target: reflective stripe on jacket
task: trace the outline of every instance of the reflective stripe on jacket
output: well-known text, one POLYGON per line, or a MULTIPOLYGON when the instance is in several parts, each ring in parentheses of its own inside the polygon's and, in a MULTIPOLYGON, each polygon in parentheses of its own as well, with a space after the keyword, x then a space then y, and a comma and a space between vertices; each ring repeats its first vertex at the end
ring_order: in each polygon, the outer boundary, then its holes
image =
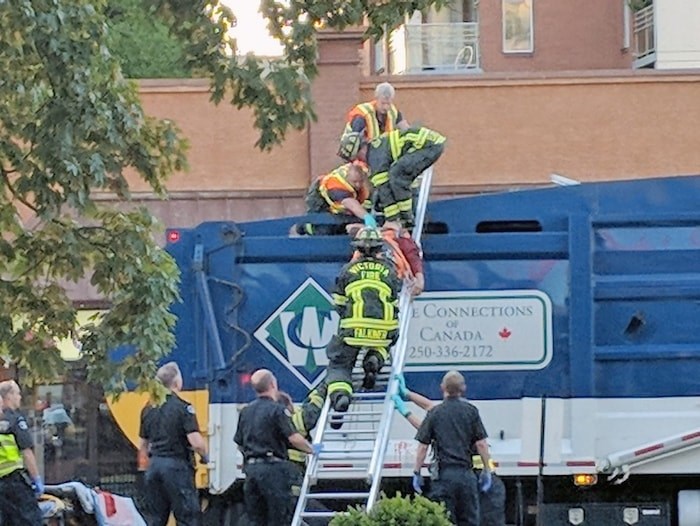
POLYGON ((376 111, 376 101, 363 103, 356 106, 348 113, 347 122, 344 133, 352 132, 352 122, 357 116, 362 117, 365 121, 365 138, 369 141, 379 137, 384 133, 390 132, 396 129, 398 114, 398 110, 393 104, 388 112, 386 117, 384 131, 381 130, 376 111))
POLYGON ((320 212, 322 208, 326 208, 331 214, 343 214, 347 212, 342 202, 333 200, 331 192, 335 190, 341 190, 350 193, 352 198, 357 200, 362 205, 369 197, 369 191, 364 187, 358 192, 347 180, 348 171, 352 163, 347 163, 320 177, 313 183, 306 200, 308 212, 320 212))

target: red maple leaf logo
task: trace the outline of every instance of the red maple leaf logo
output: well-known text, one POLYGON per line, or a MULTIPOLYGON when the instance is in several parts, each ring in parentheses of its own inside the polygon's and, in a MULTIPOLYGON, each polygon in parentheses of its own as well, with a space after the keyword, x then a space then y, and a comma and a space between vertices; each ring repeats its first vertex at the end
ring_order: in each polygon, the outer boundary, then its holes
POLYGON ((511 336, 512 332, 508 330, 509 329, 505 327, 497 334, 503 339, 507 339, 511 336))

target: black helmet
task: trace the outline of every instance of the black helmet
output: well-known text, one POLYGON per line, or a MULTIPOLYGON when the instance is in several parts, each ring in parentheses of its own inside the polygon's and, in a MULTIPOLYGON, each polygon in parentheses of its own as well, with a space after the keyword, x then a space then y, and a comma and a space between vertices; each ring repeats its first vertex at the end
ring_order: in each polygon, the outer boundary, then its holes
POLYGON ((361 133, 357 132, 348 132, 341 137, 338 153, 339 156, 347 161, 354 161, 357 157, 359 151, 364 141, 361 133))
POLYGON ((361 251, 369 252, 383 247, 384 241, 379 229, 370 227, 364 227, 358 231, 353 240, 352 245, 361 251))

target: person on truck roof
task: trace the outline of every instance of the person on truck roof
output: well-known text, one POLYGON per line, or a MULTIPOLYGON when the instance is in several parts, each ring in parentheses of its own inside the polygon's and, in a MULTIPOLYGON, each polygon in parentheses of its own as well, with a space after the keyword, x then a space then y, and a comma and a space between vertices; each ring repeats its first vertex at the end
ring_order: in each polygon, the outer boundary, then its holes
POLYGON ((422 493, 423 479, 421 472, 429 445, 435 452, 436 461, 434 466, 437 471, 432 473, 431 498, 444 503, 454 523, 458 526, 479 526, 479 490, 486 492, 491 488, 492 478, 490 457, 486 433, 477 408, 462 398, 466 391, 466 383, 462 374, 453 370, 445 374, 440 386, 444 397, 443 402, 432 407, 419 427, 415 438, 418 443, 413 480, 413 488, 418 494, 422 493), (473 470, 472 453, 475 449, 481 457, 484 468, 478 478, 473 470))
MULTIPOLYGON (((370 389, 374 387, 376 376, 389 356, 389 349, 396 341, 398 334, 398 297, 402 283, 392 263, 383 256, 384 241, 378 229, 365 227, 357 233, 352 244, 359 251, 359 257, 344 266, 337 278, 333 299, 340 318, 338 334, 334 336, 326 350, 329 361, 327 372, 328 392, 335 411, 339 413, 348 411, 353 391, 351 374, 360 349, 366 349, 363 361, 365 375, 363 387, 370 389)), ((342 420, 336 419, 330 423, 337 429, 342 426, 342 420)))
MULTIPOLYGON (((486 491, 479 491, 479 508, 480 526, 505 526, 506 489, 504 483, 495 473, 496 465, 491 458, 489 466, 492 473, 492 486, 486 491)), ((398 393, 392 396, 396 410, 418 430, 424 421, 409 410, 405 402, 411 402, 427 412, 437 404, 424 396, 407 388, 403 375, 398 375, 399 386, 398 393)), ((475 450, 471 451, 473 468, 478 478, 483 470, 483 459, 475 450)), ((436 458, 433 457, 430 469, 431 473, 435 471, 436 458)))
POLYGON ((348 113, 344 134, 352 132, 362 133, 365 139, 369 141, 396 129, 403 130, 408 129, 409 125, 401 113, 393 103, 395 95, 395 89, 389 82, 382 82, 375 87, 375 96, 374 100, 356 105, 348 113))
POLYGON ((413 195, 412 186, 417 177, 436 162, 443 153, 446 138, 437 132, 424 127, 405 130, 394 130, 368 143, 360 133, 354 132, 347 133, 341 138, 338 155, 347 161, 362 160, 369 165, 370 173, 369 177, 376 193, 374 206, 390 221, 400 221, 404 225, 410 227, 414 224, 413 195))
MULTIPOLYGON (((308 213, 329 213, 336 217, 343 224, 358 221, 364 221, 370 225, 377 225, 370 211, 371 204, 368 200, 370 194, 368 176, 369 169, 364 162, 357 160, 339 166, 327 174, 321 176, 312 182, 307 192, 305 200, 308 213)), ((290 232, 291 236, 302 235, 331 235, 335 229, 329 225, 315 225, 311 223, 294 224, 290 232)))

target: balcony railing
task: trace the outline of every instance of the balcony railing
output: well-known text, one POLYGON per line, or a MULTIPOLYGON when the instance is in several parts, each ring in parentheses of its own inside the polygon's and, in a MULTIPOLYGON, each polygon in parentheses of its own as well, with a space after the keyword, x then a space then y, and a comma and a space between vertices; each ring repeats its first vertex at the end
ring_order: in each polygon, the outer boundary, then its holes
POLYGON ((396 74, 466 72, 480 69, 478 23, 439 23, 429 24, 407 24, 392 33, 390 42, 391 64, 391 73, 396 74))
POLYGON ((646 66, 655 62, 656 54, 654 27, 654 8, 653 4, 639 10, 634 13, 633 29, 635 61, 634 66, 638 68, 646 66))

